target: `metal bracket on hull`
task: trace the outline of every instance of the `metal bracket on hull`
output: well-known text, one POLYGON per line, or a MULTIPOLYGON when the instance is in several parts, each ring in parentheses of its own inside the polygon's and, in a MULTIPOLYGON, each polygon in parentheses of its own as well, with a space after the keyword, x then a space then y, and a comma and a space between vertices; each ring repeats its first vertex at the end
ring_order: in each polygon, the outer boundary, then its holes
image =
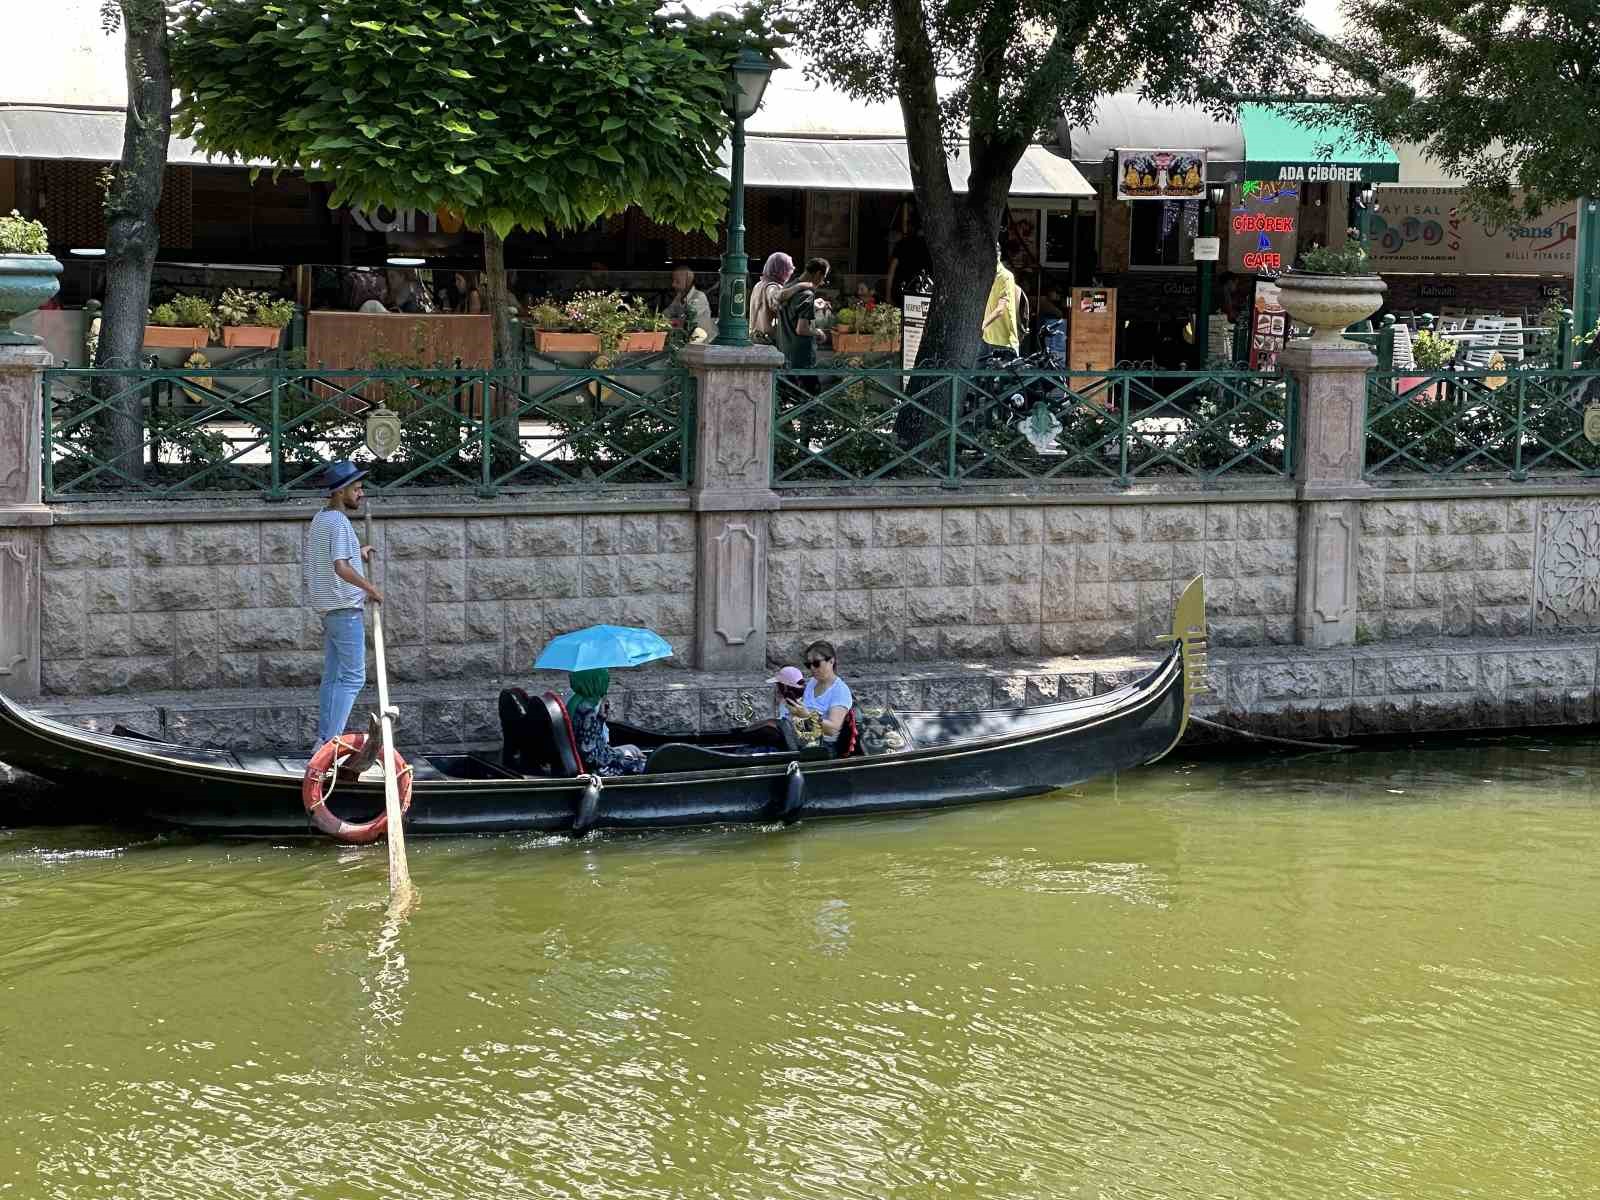
POLYGON ((571 831, 574 837, 581 837, 592 828, 596 820, 603 784, 600 776, 593 774, 579 778, 586 781, 586 787, 580 798, 575 814, 571 831))
POLYGON ((1174 610, 1172 633, 1158 637, 1159 642, 1179 642, 1184 674, 1183 705, 1178 730, 1170 745, 1148 762, 1155 762, 1179 744, 1189 721, 1194 697, 1209 690, 1206 677, 1208 644, 1204 594, 1204 576, 1199 574, 1187 585, 1174 610))
POLYGON ((780 819, 786 824, 797 820, 805 801, 805 779, 798 761, 791 761, 788 765, 785 781, 785 793, 780 819))

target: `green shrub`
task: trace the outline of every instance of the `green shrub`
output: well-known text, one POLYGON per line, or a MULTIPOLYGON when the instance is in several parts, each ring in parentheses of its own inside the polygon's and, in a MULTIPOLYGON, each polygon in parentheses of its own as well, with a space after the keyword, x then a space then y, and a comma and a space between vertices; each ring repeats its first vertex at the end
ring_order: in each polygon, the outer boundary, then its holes
POLYGON ((153 326, 168 327, 175 327, 180 324, 174 305, 165 303, 156 306, 150 314, 148 323, 153 326))
POLYGON ((9 216, 0 217, 0 254, 48 255, 49 251, 47 230, 41 222, 22 217, 15 208, 9 216))
POLYGON ((1304 252, 1300 257, 1296 269, 1306 273, 1330 275, 1365 275, 1373 273, 1366 249, 1359 241, 1351 240, 1339 248, 1315 247, 1304 252))

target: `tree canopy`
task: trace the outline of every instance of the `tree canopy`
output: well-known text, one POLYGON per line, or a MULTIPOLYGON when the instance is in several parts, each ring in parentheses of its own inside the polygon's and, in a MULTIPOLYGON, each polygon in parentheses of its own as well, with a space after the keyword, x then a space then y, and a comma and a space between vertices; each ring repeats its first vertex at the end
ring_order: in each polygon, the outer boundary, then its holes
POLYGON ((656 12, 654 0, 192 0, 184 6, 172 45, 173 75, 179 94, 175 128, 209 152, 268 160, 331 185, 330 204, 454 209, 471 224, 504 235, 517 225, 532 229, 569 230, 636 204, 652 217, 684 228, 713 229, 724 207, 727 185, 715 172, 729 122, 723 111, 732 60, 743 43, 773 49, 777 40, 761 10, 704 18, 656 12))
POLYGON ((804 0, 791 0, 786 7, 813 58, 809 71, 863 100, 898 98, 906 126, 913 181, 934 263, 935 303, 919 361, 967 363, 977 354, 979 318, 994 270, 995 240, 1015 167, 1030 144, 1052 131, 1060 115, 1081 126, 1091 119, 1097 99, 1111 92, 1136 92, 1153 101, 1203 104, 1220 114, 1239 92, 1281 92, 1295 88, 1302 77, 1300 0, 1217 0, 1201 6, 1189 0, 804 0), (955 194, 948 177, 946 152, 957 141, 969 140, 972 165, 966 195, 955 194))
POLYGON ((1530 214, 1544 207, 1600 192, 1600 32, 1594 0, 1534 0, 1510 6, 1501 0, 1346 0, 1345 9, 1360 81, 1376 89, 1372 101, 1353 110, 1355 120, 1370 136, 1418 142, 1439 164, 1468 181, 1474 208, 1509 215, 1515 207, 1530 214))

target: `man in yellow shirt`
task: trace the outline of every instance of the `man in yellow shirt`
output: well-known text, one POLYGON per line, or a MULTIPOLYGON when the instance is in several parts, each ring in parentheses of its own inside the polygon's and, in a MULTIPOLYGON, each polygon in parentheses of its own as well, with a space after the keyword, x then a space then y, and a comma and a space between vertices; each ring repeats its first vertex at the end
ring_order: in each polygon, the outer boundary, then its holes
POLYGON ((985 309, 982 331, 982 339, 986 346, 998 349, 1009 349, 1014 356, 1020 352, 1020 330, 1025 326, 1025 301, 1013 275, 1001 259, 998 251, 996 272, 985 309))

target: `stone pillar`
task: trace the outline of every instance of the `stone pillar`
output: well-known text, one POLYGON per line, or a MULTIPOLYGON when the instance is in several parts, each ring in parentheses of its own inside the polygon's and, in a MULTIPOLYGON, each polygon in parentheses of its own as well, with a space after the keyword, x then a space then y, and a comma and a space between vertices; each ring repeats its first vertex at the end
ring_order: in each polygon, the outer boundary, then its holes
POLYGON ((1291 343, 1280 355, 1280 363, 1298 381, 1300 410, 1294 469, 1300 507, 1296 617, 1297 641, 1304 646, 1322 647, 1354 645, 1357 635, 1360 501, 1371 489, 1362 479, 1367 375, 1377 364, 1375 356, 1355 342, 1331 346, 1291 343))
POLYGON ((41 576, 43 553, 43 527, 50 523, 50 511, 42 504, 42 370, 53 362, 43 346, 0 345, 0 691, 18 697, 37 696, 41 687, 41 576))
POLYGON ((759 672, 766 667, 768 523, 779 502, 771 483, 774 372, 782 365, 782 355, 772 346, 691 345, 681 353, 697 384, 692 505, 697 515, 696 667, 701 670, 759 672))

